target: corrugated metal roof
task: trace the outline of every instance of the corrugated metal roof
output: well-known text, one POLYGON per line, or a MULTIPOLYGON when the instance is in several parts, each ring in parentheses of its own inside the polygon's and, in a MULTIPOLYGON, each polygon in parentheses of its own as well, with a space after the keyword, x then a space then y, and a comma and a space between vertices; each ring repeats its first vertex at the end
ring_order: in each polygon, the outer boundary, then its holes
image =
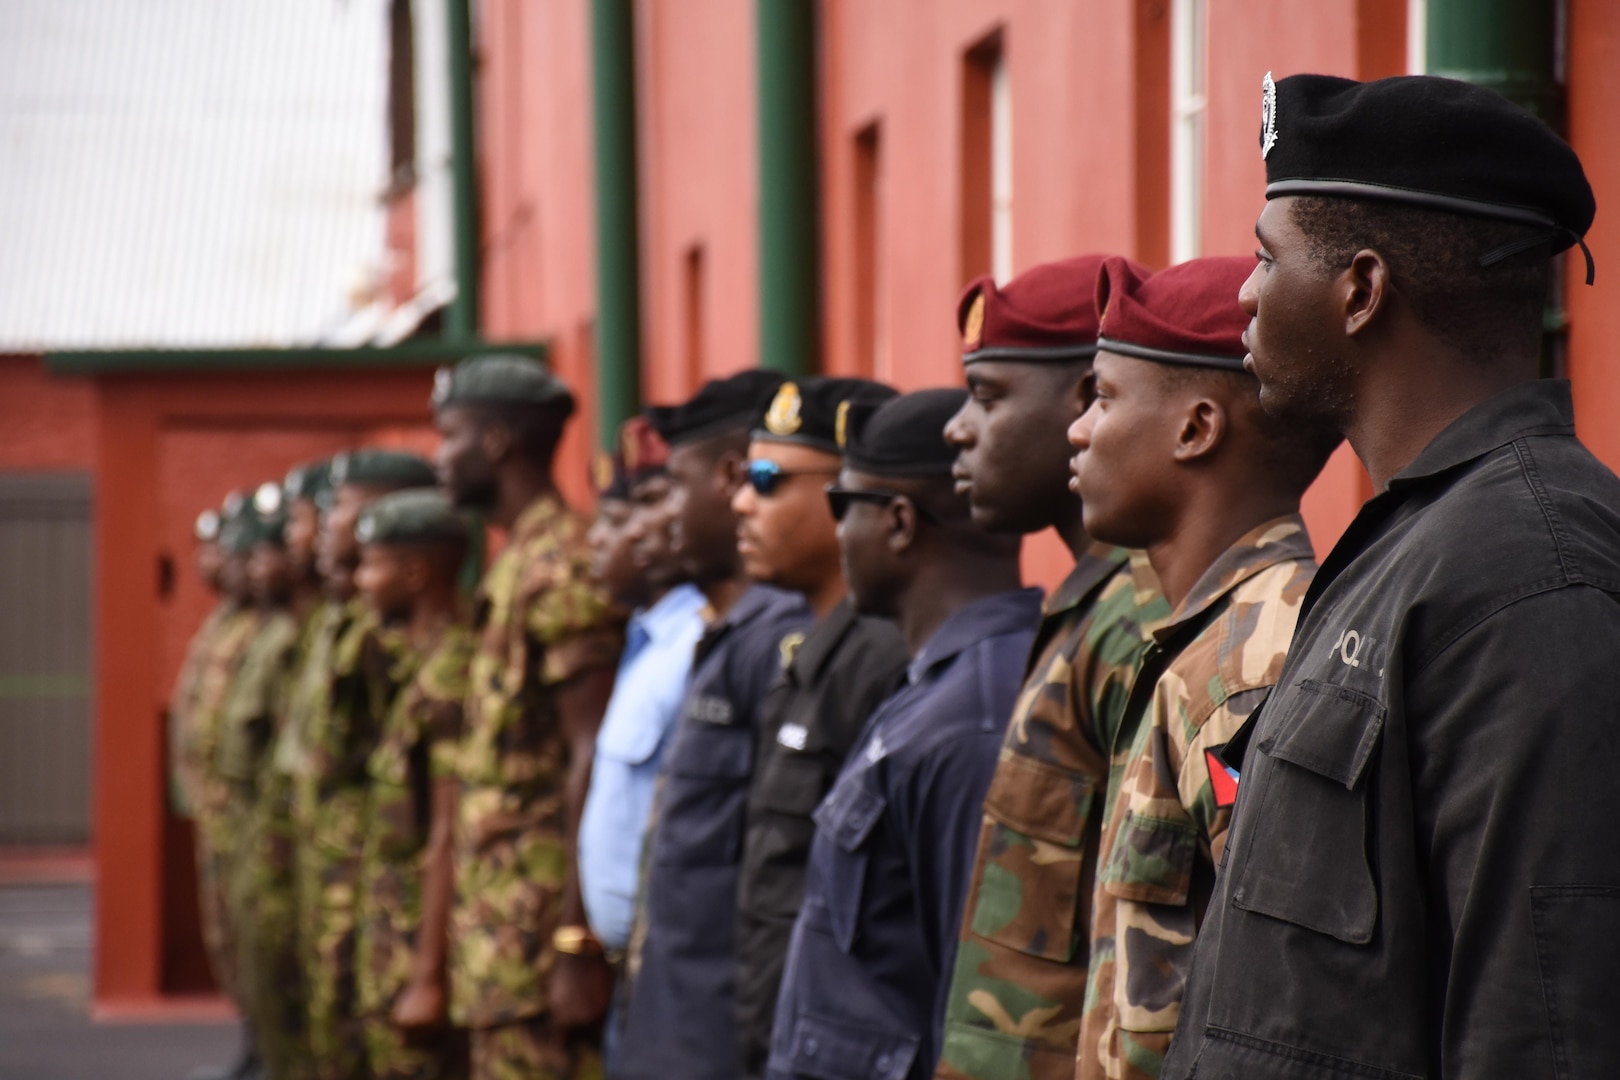
POLYGON ((0 351, 93 348, 266 346, 321 343, 352 321, 356 285, 381 274, 385 259, 384 209, 377 198, 387 179, 387 6, 385 0, 5 0, 0 5, 0 351))

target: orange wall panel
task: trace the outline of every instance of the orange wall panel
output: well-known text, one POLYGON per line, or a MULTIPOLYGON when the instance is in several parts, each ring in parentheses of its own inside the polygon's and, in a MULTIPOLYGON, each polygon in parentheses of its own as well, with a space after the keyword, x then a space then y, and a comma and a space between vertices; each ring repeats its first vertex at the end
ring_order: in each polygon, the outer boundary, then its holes
POLYGON ((93 389, 87 382, 50 376, 38 356, 0 356, 0 472, 89 470, 93 464, 95 448, 93 389))

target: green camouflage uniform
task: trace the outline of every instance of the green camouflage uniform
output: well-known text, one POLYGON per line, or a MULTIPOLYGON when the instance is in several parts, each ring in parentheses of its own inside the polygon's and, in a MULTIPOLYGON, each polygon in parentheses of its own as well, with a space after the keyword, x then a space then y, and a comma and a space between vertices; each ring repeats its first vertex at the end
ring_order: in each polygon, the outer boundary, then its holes
POLYGON ((287 668, 271 691, 274 723, 270 746, 257 772, 256 795, 243 832, 235 880, 242 897, 238 905, 251 905, 252 920, 243 924, 238 943, 244 986, 244 1006, 268 1075, 274 1080, 299 1080, 310 1075, 303 959, 298 950, 295 862, 296 835, 292 817, 293 773, 297 729, 292 706, 293 693, 310 653, 312 640, 330 605, 322 603, 303 619, 287 668))
POLYGON ((213 973, 222 990, 234 1000, 240 1000, 234 936, 230 920, 227 893, 235 841, 232 791, 219 771, 221 740, 227 701, 246 652, 262 623, 262 613, 249 607, 232 611, 222 622, 206 662, 202 667, 182 752, 194 771, 193 815, 196 826, 196 848, 202 933, 213 973))
POLYGON ((1122 783, 1106 809, 1091 947, 1091 964, 1076 1072, 1076 1080, 1156 1080, 1178 1016, 1196 934, 1208 904, 1231 813, 1230 800, 1217 798, 1206 753, 1219 750, 1237 731, 1279 678, 1303 599, 1317 567, 1302 519, 1292 515, 1268 522, 1243 537, 1207 570, 1168 622, 1154 630, 1155 644, 1143 666, 1143 680, 1162 670, 1155 684, 1136 688, 1125 723, 1133 729, 1122 783))
POLYGON ((1088 961, 1086 946, 1103 802, 1114 775, 1114 749, 1138 662, 1149 642, 1147 628, 1170 613, 1144 556, 1095 544, 1047 603, 1023 690, 1014 709, 986 801, 979 847, 965 903, 963 932, 948 997, 939 1077, 1008 1080, 1067 1080, 1074 1068, 1088 961))
POLYGON ((368 764, 370 794, 362 859, 362 885, 357 946, 359 1004, 365 1023, 369 1075, 377 1080, 437 1080, 467 1075, 466 1043, 450 1030, 408 1035, 391 1022, 395 1002, 410 981, 422 912, 423 854, 431 821, 433 784, 453 772, 468 686, 468 669, 476 641, 467 629, 453 626, 427 654, 408 686, 396 698, 368 764))
POLYGON ((588 582, 590 557, 583 521, 554 498, 544 496, 524 511, 513 525, 508 545, 488 570, 476 600, 474 626, 479 645, 472 660, 463 739, 455 765, 461 788, 456 834, 456 886, 450 937, 452 1022, 470 1028, 475 1077, 574 1077, 599 1071, 594 1052, 575 1047, 565 1054, 539 1041, 547 1010, 546 982, 555 961, 551 938, 558 922, 563 888, 569 879, 564 788, 571 754, 555 713, 554 688, 588 670, 614 664, 620 646, 618 623, 605 596, 588 582))
POLYGON ((200 775, 200 762, 193 760, 190 751, 195 745, 194 727, 196 710, 204 673, 222 628, 237 609, 233 602, 222 599, 209 613, 190 641, 170 699, 169 720, 170 806, 178 816, 191 817, 200 775))
POLYGON ((380 626, 372 611, 356 599, 340 610, 329 611, 316 633, 296 690, 298 761, 294 785, 294 820, 298 835, 297 874, 300 949, 307 978, 309 1044, 320 1080, 340 1080, 364 1074, 364 1035, 356 1001, 355 926, 367 785, 366 765, 402 675, 398 667, 405 650, 403 634, 380 626))

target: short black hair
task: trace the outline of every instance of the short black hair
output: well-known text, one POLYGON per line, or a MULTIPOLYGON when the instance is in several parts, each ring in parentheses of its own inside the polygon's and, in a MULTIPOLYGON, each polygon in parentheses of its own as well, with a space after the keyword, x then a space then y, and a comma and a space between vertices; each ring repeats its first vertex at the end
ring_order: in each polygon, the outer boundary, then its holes
POLYGON ((1394 202, 1302 195, 1292 203, 1293 222, 1307 238, 1313 259, 1329 274, 1345 268, 1358 250, 1373 249, 1387 260, 1395 289, 1429 330, 1457 352, 1487 361, 1537 352, 1550 278, 1551 241, 1532 243, 1544 229, 1518 223, 1466 216, 1394 202), (1530 242, 1528 249, 1487 266, 1480 266, 1481 258, 1501 247, 1530 242))
POLYGON ((1266 412, 1259 402, 1259 381, 1248 372, 1198 366, 1161 364, 1156 366, 1166 386, 1191 386, 1227 403, 1235 421, 1253 428, 1259 434, 1258 482, 1270 482, 1281 492, 1295 496, 1301 495, 1315 480, 1343 438, 1337 430, 1324 424, 1279 419, 1266 412))
POLYGON ((493 425, 506 428, 512 435, 520 453, 530 461, 548 465, 552 462, 568 421, 575 408, 571 397, 542 403, 515 403, 511 404, 484 402, 470 403, 463 406, 472 412, 480 426, 493 425))

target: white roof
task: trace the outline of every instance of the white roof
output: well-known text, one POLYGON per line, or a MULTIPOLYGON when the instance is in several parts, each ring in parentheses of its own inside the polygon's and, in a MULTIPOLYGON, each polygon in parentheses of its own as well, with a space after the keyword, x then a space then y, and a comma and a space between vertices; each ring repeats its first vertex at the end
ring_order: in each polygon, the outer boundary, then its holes
POLYGON ((310 345, 336 338, 366 300, 354 296, 386 271, 382 193, 388 170, 386 0, 3 0, 0 4, 0 351, 310 345))

